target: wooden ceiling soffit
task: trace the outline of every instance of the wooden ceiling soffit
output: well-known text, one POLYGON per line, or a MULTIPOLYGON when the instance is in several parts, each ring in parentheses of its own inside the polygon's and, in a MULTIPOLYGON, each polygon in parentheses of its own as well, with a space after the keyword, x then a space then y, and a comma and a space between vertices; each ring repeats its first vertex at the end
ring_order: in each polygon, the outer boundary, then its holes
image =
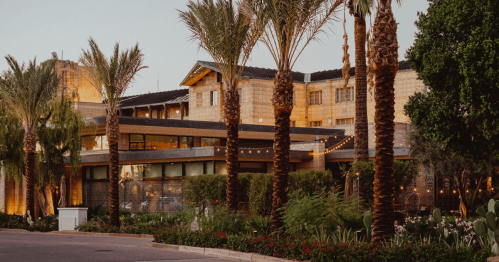
POLYGON ((182 80, 181 86, 192 86, 210 72, 212 71, 212 70, 200 65, 196 65, 190 72, 183 81, 182 80))

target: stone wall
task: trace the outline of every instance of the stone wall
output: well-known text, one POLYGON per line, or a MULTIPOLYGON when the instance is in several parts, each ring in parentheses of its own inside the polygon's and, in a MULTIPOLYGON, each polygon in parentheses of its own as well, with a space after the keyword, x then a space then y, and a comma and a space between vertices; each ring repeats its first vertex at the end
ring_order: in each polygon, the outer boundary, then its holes
POLYGON ((189 87, 189 116, 191 120, 210 121, 221 121, 221 106, 222 102, 221 95, 221 83, 217 81, 217 72, 211 72, 204 77, 193 86, 189 87), (217 105, 211 106, 210 103, 210 91, 217 91, 217 105))
POLYGON ((90 79, 91 79, 83 66, 79 66, 77 62, 66 60, 58 60, 55 67, 57 72, 61 79, 61 85, 68 87, 67 88, 67 93, 71 95, 73 91, 77 92, 79 96, 77 100, 83 102, 102 103, 102 97, 95 87, 91 84, 90 79))

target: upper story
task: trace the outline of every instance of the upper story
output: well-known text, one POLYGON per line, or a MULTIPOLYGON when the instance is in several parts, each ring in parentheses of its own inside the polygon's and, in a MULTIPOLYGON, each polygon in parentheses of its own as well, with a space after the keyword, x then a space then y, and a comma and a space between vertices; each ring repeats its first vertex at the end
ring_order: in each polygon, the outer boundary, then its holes
MULTIPOLYGON (((291 117, 291 125, 298 127, 315 127, 344 128, 353 125, 355 116, 355 68, 350 69, 351 80, 345 89, 341 69, 317 72, 309 74, 305 74, 298 72, 293 72, 294 92, 294 105, 291 117)), ((223 93, 226 88, 216 64, 212 62, 198 61, 180 85, 188 86, 189 100, 189 119, 204 121, 223 121, 223 93)), ((272 104, 273 80, 277 70, 252 67, 245 67, 237 87, 240 96, 241 112, 241 124, 274 125, 274 114, 272 104)), ((416 71, 411 70, 408 62, 400 62, 399 71, 395 79, 395 122, 408 123, 409 119, 405 114, 403 108, 411 95, 424 90, 424 85, 422 81, 417 79, 416 71)), ((373 90, 369 90, 367 102, 368 114, 368 122, 374 122, 374 101, 373 90)))

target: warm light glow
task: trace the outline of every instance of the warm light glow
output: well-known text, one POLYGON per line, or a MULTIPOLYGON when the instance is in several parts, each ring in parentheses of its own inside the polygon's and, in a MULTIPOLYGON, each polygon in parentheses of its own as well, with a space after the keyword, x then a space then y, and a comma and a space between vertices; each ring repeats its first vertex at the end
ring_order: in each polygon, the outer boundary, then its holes
POLYGON ((466 193, 469 193, 469 190, 466 190, 466 193))
POLYGON ((146 113, 146 117, 149 117, 149 113, 146 113))
POLYGON ((479 188, 479 192, 482 192, 481 188, 480 190, 479 188))
POLYGON ((218 151, 220 151, 219 147, 217 150, 218 151))
POLYGON ((453 193, 456 194, 456 190, 453 190, 453 193))
POLYGON ((359 176, 361 174, 357 172, 356 175, 357 176, 359 176))
POLYGON ((179 114, 180 112, 180 110, 176 110, 176 113, 179 114))
POLYGON ((430 193, 430 190, 428 188, 427 192, 430 193))
POLYGON ((405 188, 402 186, 399 188, 402 190, 405 188))
POLYGON ((252 153, 251 149, 249 152, 250 153, 252 153))
POLYGON ((260 150, 258 150, 257 153, 260 153, 260 150))
POLYGON ((417 188, 414 188, 415 193, 417 190, 417 188))
POLYGON ((443 194, 443 190, 440 190, 440 193, 443 194))
POLYGON ((243 151, 240 152, 243 153, 243 151))

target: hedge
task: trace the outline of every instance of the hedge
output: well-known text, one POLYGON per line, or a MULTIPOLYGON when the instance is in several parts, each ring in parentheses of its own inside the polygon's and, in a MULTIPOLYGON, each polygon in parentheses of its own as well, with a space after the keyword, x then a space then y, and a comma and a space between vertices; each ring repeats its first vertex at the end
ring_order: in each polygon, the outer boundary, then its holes
MULTIPOLYGON (((208 206, 217 203, 225 202, 226 198, 226 175, 203 175, 194 177, 187 177, 184 181, 184 200, 192 207, 198 207, 202 210, 208 206)), ((265 216, 270 215, 272 203, 272 196, 273 174, 263 174, 243 173, 238 176, 240 185, 239 198, 239 202, 249 202, 252 213, 265 216)), ((313 170, 301 170, 299 171, 290 173, 288 193, 291 193, 297 189, 301 189, 305 195, 311 195, 315 192, 324 190, 328 191, 339 185, 337 180, 333 178, 333 174, 329 171, 313 170)))

